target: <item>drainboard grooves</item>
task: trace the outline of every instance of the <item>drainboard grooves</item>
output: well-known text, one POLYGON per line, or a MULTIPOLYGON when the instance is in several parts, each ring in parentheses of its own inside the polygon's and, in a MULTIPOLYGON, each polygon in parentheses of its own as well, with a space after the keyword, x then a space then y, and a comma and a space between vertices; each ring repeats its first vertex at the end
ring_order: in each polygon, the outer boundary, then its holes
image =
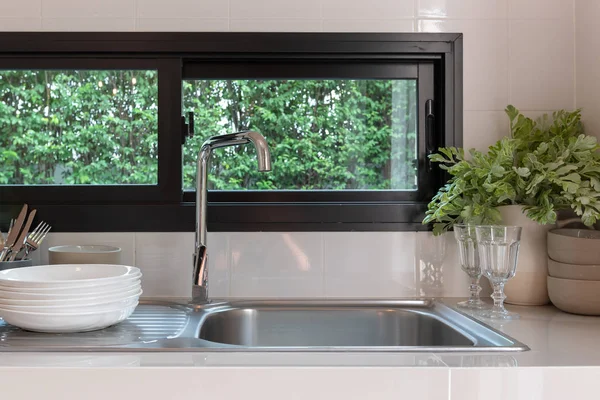
POLYGON ((79 333, 57 334, 52 334, 29 332, 7 324, 0 319, 0 347, 28 347, 33 351, 37 347, 53 347, 57 348, 122 346, 155 341, 161 339, 176 337, 184 330, 189 319, 185 311, 174 307, 158 305, 149 305, 141 304, 127 320, 121 323, 103 330, 79 333))

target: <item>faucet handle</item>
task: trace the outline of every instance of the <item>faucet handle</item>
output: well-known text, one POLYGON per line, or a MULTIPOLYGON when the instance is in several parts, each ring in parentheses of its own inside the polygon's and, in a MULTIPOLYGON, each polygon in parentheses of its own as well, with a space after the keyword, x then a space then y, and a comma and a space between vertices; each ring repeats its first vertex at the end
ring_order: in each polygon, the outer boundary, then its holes
POLYGON ((207 249, 205 245, 200 245, 196 250, 194 257, 194 271, 193 275, 194 285, 206 287, 208 279, 207 272, 207 249))

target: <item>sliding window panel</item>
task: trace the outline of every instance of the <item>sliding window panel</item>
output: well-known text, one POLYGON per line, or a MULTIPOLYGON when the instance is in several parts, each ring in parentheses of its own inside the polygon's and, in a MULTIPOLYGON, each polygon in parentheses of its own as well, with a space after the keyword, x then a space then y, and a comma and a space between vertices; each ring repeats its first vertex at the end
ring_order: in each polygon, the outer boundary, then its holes
POLYGON ((0 198, 4 204, 26 202, 38 204, 73 203, 122 203, 179 201, 180 168, 173 167, 182 163, 179 148, 171 143, 178 143, 177 131, 173 130, 180 117, 180 95, 181 68, 179 60, 128 59, 32 58, 0 58, 0 161, 3 166, 0 176, 0 198))
POLYGON ((424 202, 439 185, 438 171, 428 171, 426 135, 435 135, 426 114, 426 102, 436 106, 434 62, 395 61, 347 62, 322 59, 306 61, 202 62, 184 66, 183 109, 196 115, 196 136, 184 145, 184 200, 192 201, 196 178, 193 162, 203 141, 213 135, 252 129, 263 133, 271 148, 273 170, 263 174, 255 168, 256 157, 251 146, 220 149, 211 154, 209 178, 210 226, 215 229, 243 229, 244 224, 273 229, 280 223, 279 229, 298 229, 297 224, 382 223, 419 223, 424 211, 424 202))

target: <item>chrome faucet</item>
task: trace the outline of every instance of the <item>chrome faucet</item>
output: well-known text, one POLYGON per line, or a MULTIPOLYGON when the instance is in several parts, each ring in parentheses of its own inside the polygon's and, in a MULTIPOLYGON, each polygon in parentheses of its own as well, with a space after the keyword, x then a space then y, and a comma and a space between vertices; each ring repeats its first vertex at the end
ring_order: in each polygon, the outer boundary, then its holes
POLYGON ((229 134, 214 136, 205 141, 200 150, 197 163, 196 202, 195 250, 193 264, 193 302, 198 303, 209 302, 208 293, 207 236, 207 221, 206 217, 207 207, 207 179, 209 159, 213 149, 223 147, 240 145, 251 143, 256 147, 259 171, 271 171, 271 160, 269 148, 265 139, 260 133, 253 131, 243 131, 229 134))

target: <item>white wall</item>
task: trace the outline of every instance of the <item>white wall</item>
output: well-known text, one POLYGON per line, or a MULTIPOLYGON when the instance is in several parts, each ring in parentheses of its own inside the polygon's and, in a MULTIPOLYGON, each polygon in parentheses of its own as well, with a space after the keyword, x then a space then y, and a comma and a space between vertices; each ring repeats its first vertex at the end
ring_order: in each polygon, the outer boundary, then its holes
POLYGON ((596 0, 576 0, 575 18, 576 24, 576 106, 583 109, 582 113, 587 131, 600 138, 600 27, 598 23, 600 16, 600 2, 596 0))
MULTIPOLYGON (((531 115, 575 106, 574 2, 578 0, 270 0, 21 0, 0 0, 0 30, 41 30, 64 31, 92 30, 141 31, 249 31, 464 32, 464 146, 483 149, 507 133, 508 124, 502 109, 510 103, 531 115)), ((336 296, 377 297, 428 295, 466 295, 466 276, 458 269, 451 237, 435 242, 426 234, 404 233, 214 233, 209 235, 211 295, 219 297, 236 296, 336 296), (430 267, 443 262, 443 266, 435 270, 430 267)), ((53 234, 47 244, 116 242, 127 250, 124 261, 140 266, 144 271, 145 294, 152 296, 186 296, 190 294, 189 283, 193 233, 121 233, 117 234, 53 234)), ((598 10, 597 0, 588 0, 587 8, 598 10)), ((588 41, 593 42, 598 36, 589 35, 588 41)), ((590 65, 589 74, 596 73, 590 65)))

